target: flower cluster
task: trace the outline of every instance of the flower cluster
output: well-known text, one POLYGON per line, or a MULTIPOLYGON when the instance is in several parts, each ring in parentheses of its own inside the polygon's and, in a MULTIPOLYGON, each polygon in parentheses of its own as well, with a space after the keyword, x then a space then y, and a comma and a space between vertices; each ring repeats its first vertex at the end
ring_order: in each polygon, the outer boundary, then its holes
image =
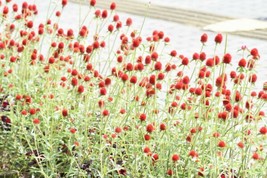
POLYGON ((0 74, 1 79, 0 90, 0 129, 0 167, 4 172, 15 171, 19 176, 86 177, 112 177, 116 176, 145 177, 155 176, 160 177, 172 176, 177 177, 262 177, 267 167, 267 130, 264 106, 267 100, 267 86, 265 82, 261 91, 254 90, 257 80, 256 65, 260 57, 258 49, 241 48, 242 55, 235 69, 231 69, 233 58, 231 54, 226 52, 222 55, 217 54, 216 47, 224 42, 223 34, 217 34, 214 38, 214 55, 205 54, 206 42, 210 40, 207 34, 203 34, 200 39, 202 46, 201 50, 189 56, 178 54, 177 50, 166 50, 170 45, 170 38, 162 31, 156 30, 146 37, 141 36, 139 31, 132 29, 133 19, 128 17, 124 22, 116 12, 117 3, 111 3, 109 11, 97 9, 95 0, 90 0, 88 18, 94 25, 84 20, 78 29, 62 29, 58 23, 68 4, 68 0, 63 0, 55 8, 50 17, 42 22, 33 21, 38 14, 38 6, 25 2, 20 5, 7 0, 3 3, 0 2, 2 24, 0 28, 0 74))

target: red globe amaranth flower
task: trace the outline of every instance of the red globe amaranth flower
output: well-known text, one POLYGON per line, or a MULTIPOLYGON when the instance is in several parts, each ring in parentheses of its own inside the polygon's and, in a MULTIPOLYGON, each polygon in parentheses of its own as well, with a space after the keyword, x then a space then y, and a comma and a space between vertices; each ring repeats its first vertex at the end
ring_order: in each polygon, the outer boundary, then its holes
POLYGON ((161 30, 158 34, 159 39, 163 39, 164 37, 164 32, 162 31, 161 30))
POLYGON ((224 55, 223 59, 223 63, 228 64, 231 62, 232 58, 232 56, 228 53, 224 55))
POLYGON ((74 33, 72 29, 68 29, 67 34, 68 37, 71 38, 74 36, 74 33))
POLYGON ((36 109, 35 108, 31 108, 29 111, 30 114, 32 115, 36 114, 36 109))
POLYGON ((127 111, 123 108, 121 109, 120 110, 120 114, 125 114, 126 112, 127 111))
POLYGON ((130 83, 136 84, 137 82, 137 77, 136 76, 132 76, 130 79, 130 83))
POLYGON ((189 84, 190 80, 188 76, 185 76, 182 80, 183 84, 189 84))
POLYGON ((95 6, 96 4, 96 0, 90 0, 90 6, 95 6))
MULTIPOLYGON (((12 8, 14 12, 17 12, 18 10, 18 5, 17 4, 13 4, 12 8)), ((1 6, 1 5, 0 4, 0 6, 1 6)))
POLYGON ((71 83, 73 86, 77 86, 78 84, 78 79, 76 78, 72 78, 71 83))
POLYGON ((122 82, 123 81, 124 82, 128 80, 128 75, 124 73, 121 75, 122 82))
POLYGON ((258 50, 255 48, 253 48, 250 52, 250 53, 254 58, 258 58, 259 56, 258 50))
POLYGON ((110 10, 115 10, 116 8, 116 4, 117 3, 113 2, 110 4, 110 10))
POLYGON ((67 109, 63 109, 62 111, 62 115, 63 117, 67 117, 68 115, 68 110, 67 109))
POLYGON ((172 176, 173 175, 173 171, 170 169, 168 169, 166 173, 168 174, 166 175, 172 176))
POLYGON ((99 87, 100 88, 105 87, 105 82, 104 81, 100 81, 98 85, 99 87))
POLYGON ((102 111, 102 115, 104 116, 108 116, 110 114, 108 110, 107 111, 106 109, 102 111))
POLYGON ((102 41, 100 44, 101 47, 104 48, 105 48, 106 44, 105 41, 102 41))
POLYGON ((113 17, 113 21, 116 22, 120 21, 119 20, 119 16, 115 14, 113 17))
POLYGON ((217 34, 215 37, 214 41, 218 44, 220 44, 222 42, 223 38, 222 34, 217 34))
POLYGON ((17 94, 15 98, 17 100, 21 100, 22 99, 22 95, 18 94, 17 94))
POLYGON ((196 157, 198 157, 198 153, 194 150, 189 151, 189 154, 187 154, 193 158, 196 157))
POLYGON ((211 67, 212 67, 216 64, 215 63, 213 58, 210 58, 206 60, 206 66, 211 67))
POLYGON ((106 95, 107 93, 106 88, 102 87, 101 89, 100 87, 100 95, 106 95))
POLYGON ((133 47, 136 48, 139 46, 142 41, 142 38, 140 37, 136 37, 138 38, 134 38, 132 42, 133 47))
POLYGON ((151 139, 150 135, 149 134, 145 134, 144 137, 145 140, 148 141, 151 139))
POLYGON ((126 22, 126 26, 131 26, 132 24, 132 19, 131 18, 127 18, 126 22))
POLYGON ((68 1, 69 0, 62 0, 62 5, 63 7, 67 5, 68 1))
POLYGON ((150 153, 151 151, 149 147, 147 145, 143 150, 144 153, 150 153))
POLYGON ((33 123, 37 125, 38 124, 40 124, 40 120, 38 118, 34 118, 33 121, 33 123))
POLYGON ((186 65, 185 66, 189 64, 189 59, 185 57, 182 59, 182 65, 186 65))
POLYGON ((146 127, 146 131, 150 133, 154 131, 155 128, 154 128, 153 124, 148 124, 146 127))
POLYGON ((104 20, 108 15, 107 9, 106 11, 105 9, 103 10, 101 15, 104 20))
POLYGON ((196 128, 192 128, 190 131, 190 132, 192 135, 197 132, 196 128))
POLYGON ((108 31, 111 32, 113 32, 114 28, 114 27, 111 23, 108 27, 108 31))
POLYGON ((219 141, 218 146, 218 147, 222 148, 226 147, 226 143, 223 141, 219 141))
POLYGON ((255 152, 254 154, 253 152, 252 158, 255 160, 259 160, 260 159, 260 155, 259 154, 255 152))
POLYGON ((162 131, 166 130, 166 124, 162 123, 160 125, 160 130, 162 131))
POLYGON ((159 57, 157 52, 153 52, 151 55, 151 59, 155 61, 159 58, 157 57, 159 57))
POLYGON ((177 154, 173 154, 172 159, 172 161, 177 162, 180 158, 181 157, 177 154))
POLYGON ((56 11, 56 16, 59 17, 61 16, 61 12, 60 11, 56 11))
POLYGON ((176 50, 172 50, 170 53, 170 54, 172 57, 176 57, 177 55, 177 54, 176 50))
POLYGON ((78 88, 78 92, 81 93, 85 92, 84 91, 84 86, 82 85, 81 84, 78 88))
MULTIPOLYGON (((3 15, 7 15, 9 12, 9 8, 6 6, 4 6, 3 11, 3 15)), ((0 6, 1 6, 1 5, 0 4, 0 6)))
POLYGON ((161 62, 157 61, 154 66, 154 69, 157 70, 161 70, 162 69, 162 65, 161 62))
POLYGON ((119 20, 116 24, 116 29, 120 29, 122 26, 122 22, 120 21, 119 20))
POLYGON ((238 62, 239 67, 246 67, 246 63, 247 63, 245 59, 243 57, 241 60, 240 58, 239 64, 238 62))
POLYGON ((244 143, 240 141, 240 142, 237 143, 237 146, 242 149, 245 147, 244 143))
POLYGON ((50 63, 48 64, 52 64, 55 63, 55 58, 54 57, 50 57, 48 62, 50 63))
POLYGON ((154 153, 152 155, 152 159, 153 161, 157 161, 159 158, 158 154, 154 153))
POLYGON ((113 97, 108 97, 108 101, 111 102, 113 101, 113 97))
POLYGON ((165 43, 169 43, 170 42, 170 38, 169 37, 165 37, 164 40, 165 43))
POLYGON ((257 75, 255 74, 251 74, 249 77, 249 82, 254 83, 257 81, 257 75))
POLYGON ((259 131, 260 133, 265 135, 266 133, 267 135, 267 127, 266 126, 262 126, 264 127, 261 127, 259 131))
MULTIPOLYGON (((164 73, 159 73, 157 79, 159 80, 163 80, 165 77, 164 73)), ((267 82, 266 83, 267 85, 267 82)))
POLYGON ((217 132, 215 132, 214 134, 213 132, 213 137, 217 138, 221 135, 217 132))
POLYGON ((263 93, 260 97, 262 99, 266 101, 267 101, 267 93, 263 93))
POLYGON ((200 41, 203 43, 206 43, 208 39, 208 36, 205 32, 201 37, 200 41))
POLYGON ((28 114, 26 110, 22 110, 21 113, 23 115, 27 115, 28 114))
POLYGON ((119 127, 116 127, 115 130, 116 133, 121 133, 122 131, 123 130, 119 127))
POLYGON ((118 136, 114 133, 112 134, 111 135, 112 138, 116 138, 118 136))
POLYGON ((202 62, 203 61, 206 59, 206 53, 205 52, 201 52, 199 56, 199 58, 202 62))
POLYGON ((72 128, 69 129, 72 134, 75 134, 77 130, 78 129, 72 128))
POLYGON ((140 114, 139 118, 141 121, 145 121, 146 119, 146 114, 142 113, 143 114, 140 114))

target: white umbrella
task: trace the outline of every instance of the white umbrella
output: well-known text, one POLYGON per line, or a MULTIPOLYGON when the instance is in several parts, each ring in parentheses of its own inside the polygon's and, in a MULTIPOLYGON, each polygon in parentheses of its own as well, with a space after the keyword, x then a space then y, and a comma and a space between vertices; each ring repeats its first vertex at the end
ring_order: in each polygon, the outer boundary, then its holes
POLYGON ((253 19, 249 19, 243 18, 245 19, 237 19, 229 20, 212 24, 203 27, 204 30, 208 30, 218 32, 229 32, 246 31, 251 31, 259 29, 267 29, 267 22, 262 21, 253 19))

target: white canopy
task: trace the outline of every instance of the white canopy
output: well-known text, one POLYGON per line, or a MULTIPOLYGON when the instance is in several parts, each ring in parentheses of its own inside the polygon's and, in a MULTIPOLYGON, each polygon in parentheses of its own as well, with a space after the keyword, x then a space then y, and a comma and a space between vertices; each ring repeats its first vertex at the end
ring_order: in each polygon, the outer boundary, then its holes
POLYGON ((250 31, 260 29, 267 29, 267 22, 253 19, 247 19, 243 18, 245 19, 237 19, 229 20, 221 22, 208 25, 203 28, 204 30, 208 30, 218 32, 229 32, 246 31, 250 31))

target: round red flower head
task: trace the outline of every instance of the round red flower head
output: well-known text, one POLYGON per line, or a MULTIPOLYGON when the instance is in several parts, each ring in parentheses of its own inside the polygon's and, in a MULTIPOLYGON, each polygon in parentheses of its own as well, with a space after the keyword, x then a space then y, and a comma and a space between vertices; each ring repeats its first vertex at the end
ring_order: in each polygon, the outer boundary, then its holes
POLYGON ((67 109, 63 109, 62 112, 63 117, 69 116, 68 115, 68 110, 67 109))
POLYGON ((96 0, 90 0, 90 6, 95 6, 96 4, 96 0))
POLYGON ((38 118, 34 118, 33 121, 33 123, 37 125, 40 124, 40 120, 38 118))
POLYGON ((150 133, 153 132, 154 128, 155 127, 151 124, 148 124, 146 127, 146 131, 150 133))
POLYGON ((206 43, 208 39, 208 36, 205 32, 201 37, 200 41, 204 44, 205 43, 206 43))
POLYGON ((266 133, 267 135, 267 127, 263 126, 264 127, 261 127, 259 131, 260 133, 265 135, 266 133))
POLYGON ((167 175, 172 176, 173 175, 173 171, 170 169, 167 170, 167 175))
POLYGON ((218 147, 222 148, 226 147, 226 143, 224 141, 220 141, 218 144, 218 147))
POLYGON ((228 64, 231 62, 232 58, 231 54, 228 53, 224 55, 223 59, 223 63, 228 64))
POLYGON ((159 159, 159 158, 158 154, 154 153, 152 156, 152 160, 155 161, 159 159))
POLYGON ((85 92, 84 91, 84 86, 80 85, 78 88, 78 92, 81 93, 85 92))
POLYGON ((253 153, 252 157, 255 161, 256 160, 260 159, 260 155, 259 154, 255 152, 256 153, 253 153))
POLYGON ((222 34, 217 34, 215 37, 214 41, 219 44, 222 42, 223 38, 222 34))
POLYGON ((126 22, 126 26, 131 26, 132 24, 132 19, 131 18, 127 18, 126 22))
POLYGON ((254 58, 258 58, 259 56, 258 49, 257 48, 253 48, 250 52, 250 53, 254 58))
POLYGON ((177 154, 173 154, 172 159, 172 161, 177 162, 180 158, 181 157, 177 154))
POLYGON ((246 61, 243 57, 241 60, 240 58, 239 64, 238 62, 239 67, 246 67, 247 62, 246 61))
POLYGON ((114 2, 113 1, 110 5, 110 9, 113 10, 117 9, 116 8, 116 3, 114 2))
POLYGON ((75 134, 77 130, 78 129, 72 128, 70 128, 69 131, 73 134, 75 134))
POLYGON ((197 157, 198 157, 198 153, 194 150, 191 150, 188 155, 192 157, 192 158, 197 157))
POLYGON ((62 5, 63 7, 67 5, 68 1, 69 0, 62 0, 62 5))

